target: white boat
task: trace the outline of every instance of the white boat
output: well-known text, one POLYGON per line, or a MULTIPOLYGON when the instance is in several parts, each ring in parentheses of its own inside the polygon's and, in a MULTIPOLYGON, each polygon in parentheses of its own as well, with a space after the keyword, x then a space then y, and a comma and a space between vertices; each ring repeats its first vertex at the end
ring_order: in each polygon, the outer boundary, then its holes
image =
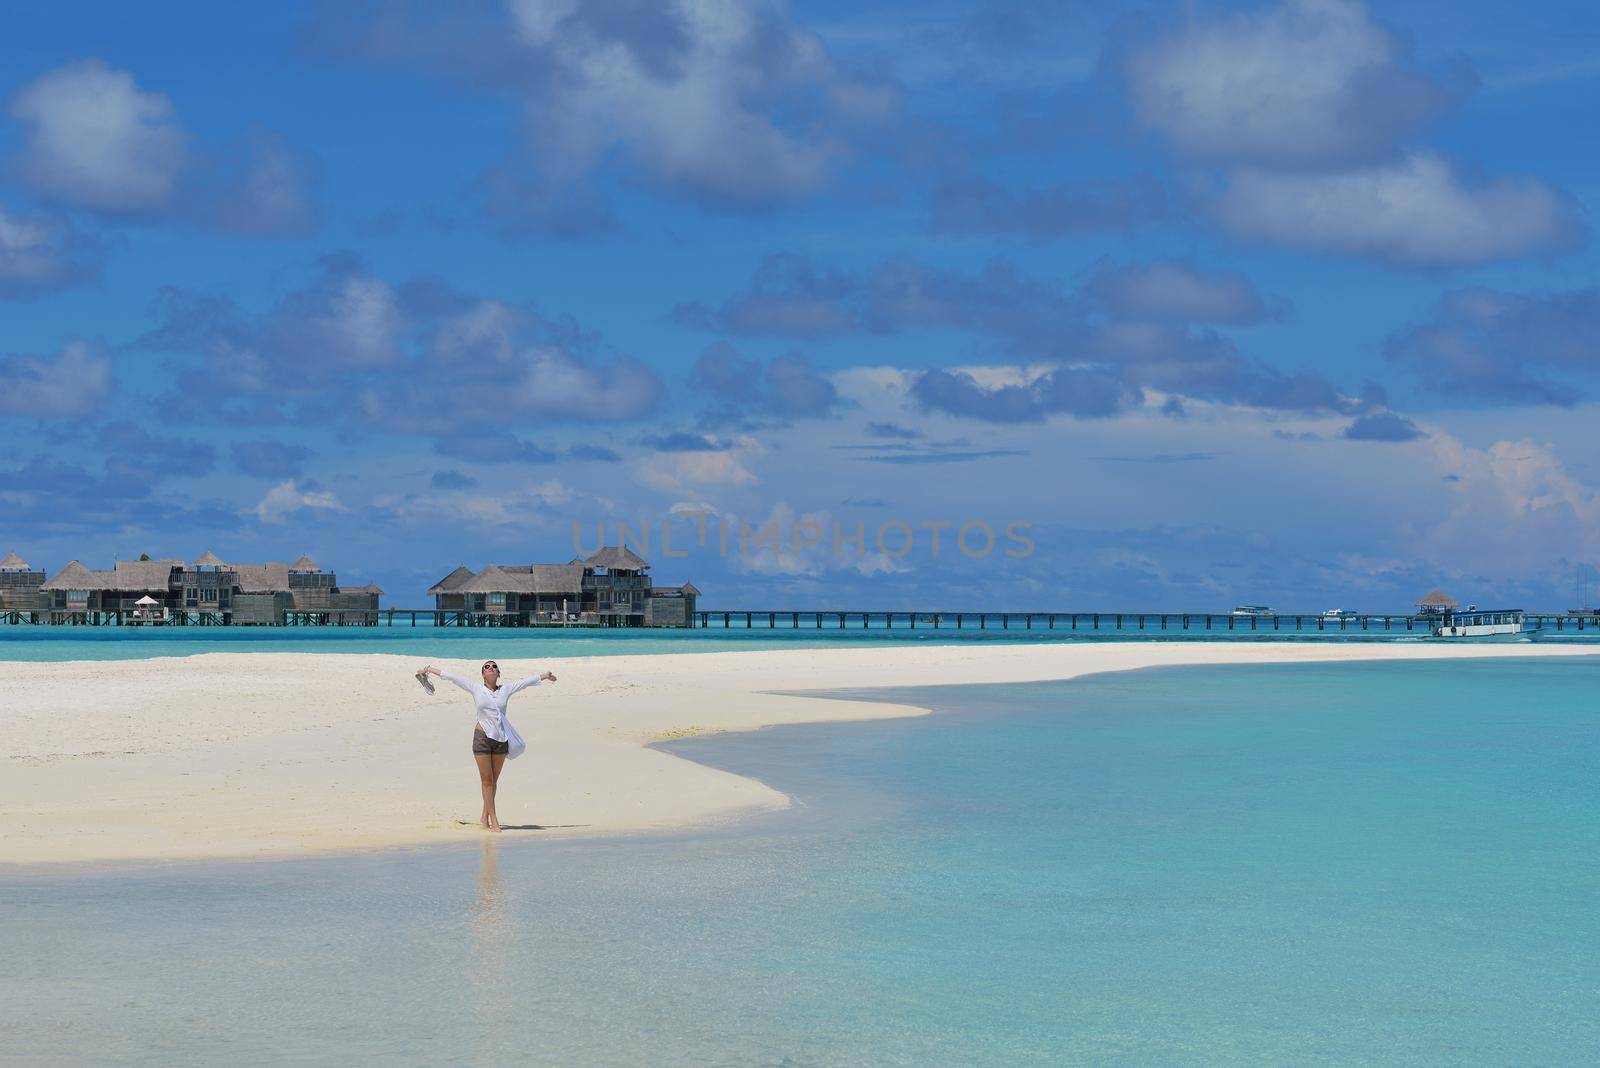
POLYGON ((1322 619, 1339 620, 1353 618, 1357 618, 1360 614, 1353 610, 1338 608, 1333 608, 1322 612, 1322 619))
POLYGON ((1266 617, 1274 614, 1270 607, 1255 605, 1239 605, 1232 612, 1232 616, 1257 617, 1266 617))
POLYGON ((1479 610, 1474 607, 1464 611, 1453 610, 1441 614, 1432 624, 1431 631, 1434 637, 1458 639, 1475 639, 1497 641, 1533 640, 1540 630, 1538 625, 1527 621, 1524 611, 1519 609, 1479 610))

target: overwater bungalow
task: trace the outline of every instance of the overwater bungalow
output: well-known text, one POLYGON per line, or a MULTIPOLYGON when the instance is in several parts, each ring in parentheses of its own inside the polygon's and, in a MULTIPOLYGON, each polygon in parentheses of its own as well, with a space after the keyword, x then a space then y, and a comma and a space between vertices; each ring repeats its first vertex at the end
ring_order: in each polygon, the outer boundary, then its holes
POLYGON ((33 568, 14 551, 0 559, 0 614, 43 611, 47 606, 47 599, 40 589, 47 577, 44 572, 33 568))
POLYGON ((607 546, 586 557, 576 557, 565 564, 491 564, 476 573, 462 565, 428 589, 440 613, 449 613, 460 622, 510 625, 691 626, 697 589, 692 584, 654 589, 647 561, 624 546, 607 546))
POLYGON ((341 590, 334 573, 324 571, 305 555, 294 563, 229 563, 208 550, 188 564, 176 559, 116 561, 111 571, 93 571, 74 560, 40 587, 51 622, 156 621, 231 624, 277 625, 309 617, 313 622, 375 622, 381 593, 374 585, 341 590))

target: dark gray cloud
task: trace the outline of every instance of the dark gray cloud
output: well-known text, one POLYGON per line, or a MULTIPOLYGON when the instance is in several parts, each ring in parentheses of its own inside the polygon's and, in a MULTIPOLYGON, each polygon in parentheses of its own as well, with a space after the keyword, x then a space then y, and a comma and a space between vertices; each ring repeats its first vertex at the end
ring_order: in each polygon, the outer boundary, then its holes
POLYGON ((829 414, 838 400, 836 387, 814 369, 803 353, 788 353, 775 358, 763 365, 761 361, 744 357, 725 342, 718 342, 700 356, 689 375, 689 387, 710 399, 711 404, 701 416, 701 421, 709 425, 738 424, 760 414, 783 418, 818 417, 829 414))
POLYGON ((164 435, 153 434, 143 426, 128 420, 119 420, 100 427, 96 433, 96 445, 109 462, 120 462, 135 465, 161 475, 201 476, 211 472, 215 462, 215 450, 208 444, 196 440, 164 435))
POLYGON ((434 488, 452 490, 477 488, 480 484, 478 480, 452 468, 433 472, 429 482, 434 488))
POLYGON ((1442 297, 1430 322, 1410 325, 1391 336, 1384 347, 1387 358, 1415 372, 1424 387, 1439 393, 1510 403, 1574 404, 1583 394, 1570 379, 1582 379, 1600 370, 1600 287, 1541 295, 1516 295, 1483 288, 1457 289, 1442 297))
POLYGON ((923 408, 986 421, 1006 423, 1038 421, 1051 414, 1066 413, 1081 418, 1111 417, 1138 399, 1132 387, 1109 373, 1059 368, 1036 377, 1021 385, 981 386, 971 375, 957 371, 931 370, 918 374, 911 388, 911 398, 923 408))
POLYGON ((197 358, 188 387, 162 400, 188 416, 264 426, 276 422, 387 422, 425 410, 437 418, 472 421, 493 410, 508 417, 553 422, 629 422, 654 412, 666 392, 660 378, 642 360, 609 350, 598 336, 569 319, 544 317, 527 308, 471 295, 429 278, 395 283, 373 274, 355 257, 343 253, 321 259, 312 281, 261 314, 245 313, 228 298, 167 288, 157 300, 158 326, 138 341, 137 346, 197 358), (208 383, 225 403, 194 404, 197 383, 208 383))
POLYGON ((621 456, 613 450, 604 446, 593 444, 576 444, 568 447, 563 454, 570 459, 597 462, 616 463, 621 461, 621 456))
POLYGON ((1104 461, 1122 463, 1176 464, 1209 461, 1217 458, 1220 454, 1212 452, 1192 452, 1173 454, 1153 454, 1142 456, 1105 456, 1097 458, 1104 461))
POLYGON ((1135 176, 1125 180, 1095 184, 1067 184, 1015 191, 988 180, 973 178, 951 179, 940 184, 933 195, 931 227, 935 232, 1010 235, 1042 240, 1078 234, 1124 231, 1157 222, 1171 215, 1165 188, 1151 176, 1135 176))
POLYGON ((864 429, 867 434, 874 437, 912 439, 920 438, 923 433, 919 429, 889 422, 870 421, 864 429))
POLYGON ((1243 276, 1227 272, 1207 272, 1180 260, 1104 269, 1079 291, 1025 275, 1004 260, 993 260, 972 274, 895 259, 863 273, 819 269, 803 257, 784 254, 765 257, 745 291, 731 295, 716 309, 697 303, 678 306, 678 321, 733 334, 788 336, 850 336, 943 329, 971 333, 987 339, 1001 358, 1062 365, 1048 374, 1035 373, 1028 384, 987 389, 961 377, 924 376, 915 398, 926 407, 993 420, 1034 419, 1058 410, 1084 418, 1106 416, 1138 400, 1141 387, 1194 398, 1284 410, 1356 411, 1358 404, 1320 375, 1310 372, 1286 373, 1244 357, 1231 340, 1200 324, 1210 322, 1255 323, 1283 312, 1263 298, 1243 276))
POLYGON ((0 300, 20 299, 97 281, 101 277, 106 251, 103 243, 84 234, 64 218, 40 213, 24 214, 10 213, 0 206, 0 300))
POLYGON ((679 431, 665 433, 645 435, 638 440, 640 444, 660 452, 686 452, 725 451, 733 447, 732 442, 714 439, 703 434, 679 431))
POLYGON ((485 431, 436 437, 432 447, 437 454, 480 463, 511 463, 550 464, 563 459, 584 461, 619 462, 619 455, 607 447, 590 444, 578 444, 562 448, 540 444, 506 431, 485 431))
POLYGON ((1360 416, 1342 431, 1342 437, 1351 440, 1386 442, 1406 442, 1426 436, 1411 420, 1392 412, 1378 412, 1360 416))
POLYGON ((1230 271, 1207 272, 1182 259, 1099 269, 1085 288, 1116 318, 1127 320, 1180 321, 1243 325, 1252 325, 1285 313, 1288 307, 1280 300, 1270 305, 1242 273, 1230 271))
POLYGON ((888 261, 865 274, 818 269, 805 257, 776 253, 762 259, 747 291, 730 296, 716 310, 698 302, 680 304, 673 315, 682 324, 750 336, 823 337, 892 333, 921 328, 953 328, 1011 337, 1043 335, 1077 327, 1087 311, 1082 301, 1046 282, 1024 276, 1005 260, 992 260, 972 275, 899 259, 888 261))
POLYGON ((305 462, 315 454, 307 447, 268 439, 234 442, 231 447, 231 455, 235 467, 245 474, 257 477, 277 479, 296 478, 302 473, 305 462))
POLYGON ((483 432, 435 438, 433 445, 435 453, 453 458, 485 463, 520 463, 543 464, 553 463, 559 459, 559 453, 506 432, 483 432))
POLYGON ((957 463, 997 458, 1027 456, 1028 452, 1021 450, 982 450, 980 451, 934 451, 915 453, 900 453, 852 457, 853 460, 898 465, 911 465, 957 463))

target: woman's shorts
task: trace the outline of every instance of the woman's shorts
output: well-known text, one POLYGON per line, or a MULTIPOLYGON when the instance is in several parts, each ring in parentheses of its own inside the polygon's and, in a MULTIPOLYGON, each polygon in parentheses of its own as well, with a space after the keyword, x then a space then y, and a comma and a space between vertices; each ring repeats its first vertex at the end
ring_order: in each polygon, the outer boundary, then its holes
POLYGON ((476 728, 473 735, 472 752, 478 754, 505 755, 509 750, 509 740, 497 741, 488 738, 481 728, 476 728))

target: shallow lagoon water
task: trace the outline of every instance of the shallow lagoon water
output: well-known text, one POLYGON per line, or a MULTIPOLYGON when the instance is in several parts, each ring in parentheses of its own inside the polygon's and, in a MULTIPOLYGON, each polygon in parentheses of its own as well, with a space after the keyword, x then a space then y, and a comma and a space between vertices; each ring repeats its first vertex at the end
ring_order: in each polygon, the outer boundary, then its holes
MULTIPOLYGON (((20 1063, 829 1064, 1574 1064, 1600 1056, 1600 923, 1593 906, 1600 891, 1600 657, 1586 659, 1160 668, 1052 683, 859 691, 848 696, 931 704, 936 715, 912 720, 779 728, 672 743, 674 753, 759 777, 798 798, 795 810, 706 832, 608 841, 500 842, 314 860, 0 877, 0 1056, 20 1063)), ((501 806, 510 821, 537 819, 518 810, 514 767, 501 806)))
MULTIPOLYGON (((1071 629, 1066 619, 1050 629, 1044 616, 1014 619, 1005 627, 997 617, 981 628, 969 617, 964 628, 907 625, 903 618, 892 627, 859 625, 812 627, 767 626, 764 614, 745 626, 742 620, 703 628, 612 628, 598 629, 410 627, 187 627, 0 625, 0 661, 48 662, 176 657, 215 652, 385 653, 410 656, 479 659, 486 657, 563 657, 805 648, 880 647, 885 644, 928 644, 1146 641, 1337 642, 1431 642, 1425 631, 1362 629, 1251 630, 1241 621, 1231 630, 1220 616, 1215 629, 1181 629, 1175 616, 1169 629, 1161 629, 1153 616, 1142 629, 1128 616, 1125 626, 1071 629)), ((1600 630, 1545 632, 1541 641, 1600 645, 1600 630)))

